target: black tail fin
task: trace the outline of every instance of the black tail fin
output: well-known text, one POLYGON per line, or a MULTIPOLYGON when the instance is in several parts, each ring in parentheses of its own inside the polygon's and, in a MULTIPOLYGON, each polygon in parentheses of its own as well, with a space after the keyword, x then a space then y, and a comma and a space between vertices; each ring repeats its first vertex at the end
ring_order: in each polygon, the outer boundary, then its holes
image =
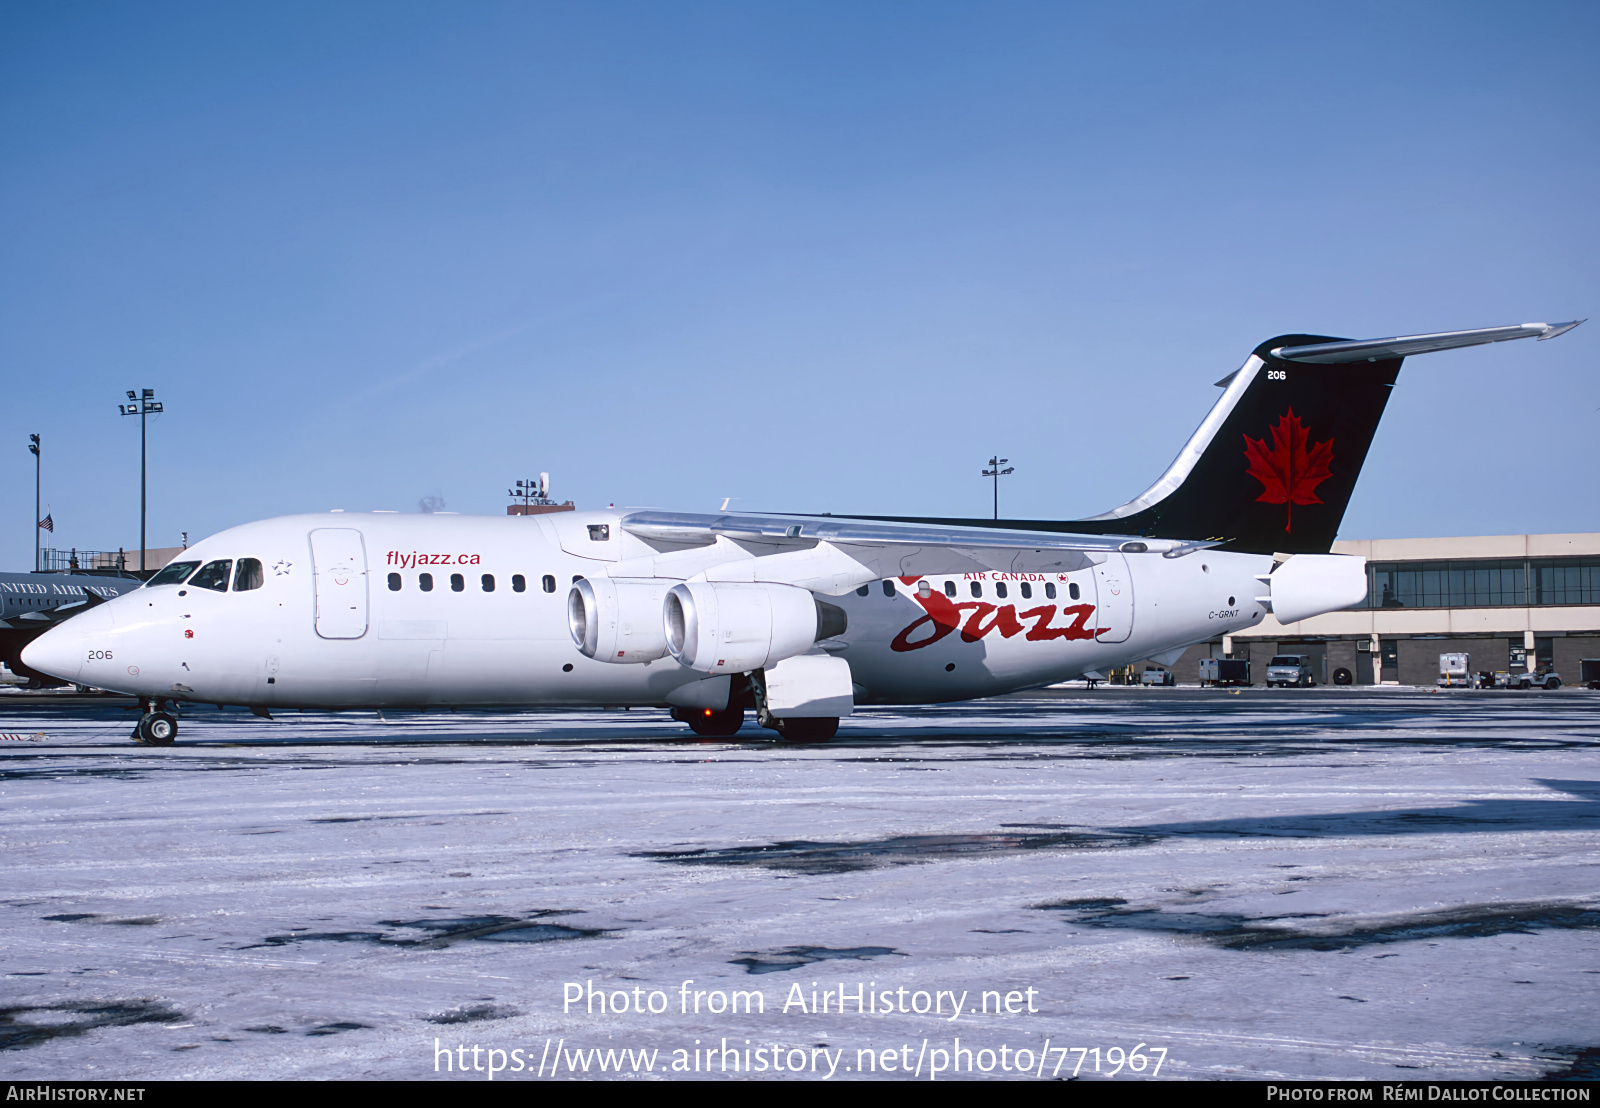
POLYGON ((1344 342, 1326 336, 1284 335, 1260 344, 1243 367, 1224 381, 1225 393, 1165 474, 1141 496, 1111 512, 1072 524, 1072 530, 1222 541, 1224 549, 1258 552, 1321 553, 1330 549, 1404 358, 1394 357, 1332 365, 1306 364, 1281 357, 1273 351, 1344 342))
POLYGON ((1525 337, 1552 338, 1582 323, 1534 324, 1374 340, 1346 340, 1314 335, 1283 335, 1261 343, 1242 368, 1219 383, 1226 391, 1161 478, 1140 496, 1109 512, 1083 520, 1054 521, 861 517, 905 522, 938 523, 1085 534, 1106 534, 1217 541, 1223 549, 1262 553, 1325 553, 1330 549, 1403 360, 1408 355, 1525 337))

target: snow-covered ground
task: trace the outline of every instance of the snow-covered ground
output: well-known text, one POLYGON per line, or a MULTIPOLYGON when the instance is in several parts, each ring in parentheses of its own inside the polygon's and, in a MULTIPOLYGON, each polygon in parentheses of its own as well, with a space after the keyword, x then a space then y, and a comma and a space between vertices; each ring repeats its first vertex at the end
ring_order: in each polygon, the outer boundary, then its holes
POLYGON ((398 715, 291 713, 269 723, 241 712, 193 711, 169 750, 128 744, 132 715, 109 703, 9 699, 1 712, 1 774, 0 1055, 9 1078, 419 1078, 516 1079, 604 1075, 814 1077, 1024 1076, 1107 1075, 1118 1061, 1164 1078, 1529 1078, 1594 1065, 1600 1030, 1600 695, 1099 689, 920 710, 861 710, 827 746, 779 746, 751 724, 736 741, 694 741, 657 711, 398 715))

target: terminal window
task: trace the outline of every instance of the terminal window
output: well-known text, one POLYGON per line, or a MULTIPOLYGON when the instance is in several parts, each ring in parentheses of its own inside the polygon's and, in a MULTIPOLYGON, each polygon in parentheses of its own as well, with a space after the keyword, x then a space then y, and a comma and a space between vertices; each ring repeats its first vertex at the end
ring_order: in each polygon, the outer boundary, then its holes
POLYGON ((1478 560, 1373 564, 1368 607, 1477 607, 1527 604, 1526 563, 1523 559, 1478 560))
POLYGON ((1540 560, 1534 563, 1533 586, 1535 604, 1600 604, 1600 557, 1540 560))
POLYGON ((1415 608, 1600 604, 1600 557, 1496 559, 1371 564, 1368 608, 1410 607, 1415 608))

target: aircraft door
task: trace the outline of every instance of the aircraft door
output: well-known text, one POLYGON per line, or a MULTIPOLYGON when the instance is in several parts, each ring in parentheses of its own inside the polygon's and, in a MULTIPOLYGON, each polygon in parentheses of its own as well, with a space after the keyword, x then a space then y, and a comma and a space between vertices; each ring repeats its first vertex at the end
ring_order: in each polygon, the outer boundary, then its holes
POLYGON ((368 618, 367 569, 361 532, 351 528, 319 528, 310 533, 315 589, 315 629, 319 636, 328 639, 359 639, 367 632, 368 618))
POLYGON ((1132 580, 1125 556, 1120 553, 1113 553, 1094 567, 1094 577, 1097 596, 1097 609, 1092 618, 1098 630, 1097 641, 1112 643, 1127 641, 1131 634, 1134 612, 1132 580))

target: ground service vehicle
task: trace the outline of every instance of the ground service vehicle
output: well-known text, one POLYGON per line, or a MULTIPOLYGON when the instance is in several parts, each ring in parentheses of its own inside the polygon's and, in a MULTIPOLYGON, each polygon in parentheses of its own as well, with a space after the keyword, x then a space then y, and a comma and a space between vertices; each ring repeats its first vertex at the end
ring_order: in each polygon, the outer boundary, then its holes
POLYGON ((1439 655, 1439 671, 1437 686, 1443 688, 1473 688, 1474 680, 1470 668, 1470 655, 1463 653, 1446 653, 1439 655))
POLYGON ((1532 673, 1512 676, 1508 686, 1522 689, 1541 688, 1552 690, 1559 689, 1563 683, 1560 675, 1547 667, 1532 673))
POLYGON ((1251 685, 1250 670, 1250 662, 1245 659, 1228 659, 1204 658, 1199 660, 1199 674, 1201 686, 1247 686, 1251 685))

